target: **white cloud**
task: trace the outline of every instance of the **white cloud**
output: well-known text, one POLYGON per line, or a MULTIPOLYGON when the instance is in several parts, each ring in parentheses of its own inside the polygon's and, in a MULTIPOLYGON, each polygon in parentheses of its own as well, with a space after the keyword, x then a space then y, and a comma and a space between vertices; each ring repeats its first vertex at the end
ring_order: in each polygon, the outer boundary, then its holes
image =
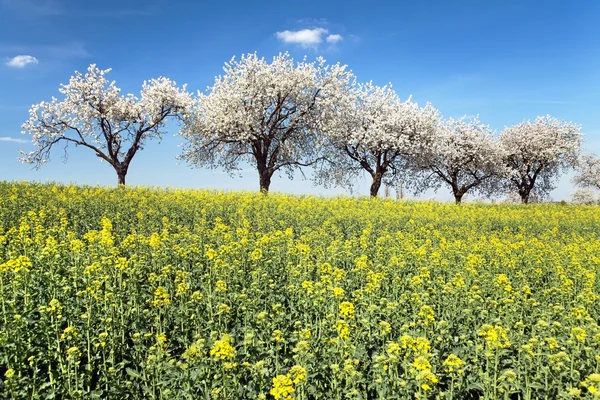
POLYGON ((343 40, 343 38, 341 35, 337 34, 329 34, 326 39, 327 43, 334 44, 339 42, 343 40))
POLYGON ((285 43, 298 44, 304 47, 315 47, 320 44, 323 40, 323 36, 327 34, 328 30, 324 28, 315 28, 311 29, 304 29, 296 31, 284 30, 286 31, 276 32, 275 36, 280 40, 285 43))
POLYGON ((9 67, 22 68, 29 64, 38 64, 39 62, 36 57, 29 55, 19 55, 14 57, 7 60, 6 63, 9 67))
POLYGON ((30 144, 31 142, 30 140, 26 140, 17 138, 9 137, 0 137, 0 142, 8 142, 26 144, 30 144))

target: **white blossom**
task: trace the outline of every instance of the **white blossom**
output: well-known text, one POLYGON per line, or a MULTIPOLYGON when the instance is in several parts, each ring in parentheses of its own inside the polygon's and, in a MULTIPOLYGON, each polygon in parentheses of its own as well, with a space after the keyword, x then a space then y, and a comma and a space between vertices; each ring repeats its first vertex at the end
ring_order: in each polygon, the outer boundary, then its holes
POLYGON ((178 88, 175 82, 163 77, 144 82, 139 99, 131 94, 122 96, 114 81, 110 83, 105 76, 111 69, 101 70, 92 64, 85 75, 76 72, 67 85, 61 85, 59 91, 63 96, 62 101, 54 97, 48 102, 43 101, 32 106, 29 119, 22 126, 23 134, 31 135, 36 149, 29 153, 21 152, 21 162, 34 164, 38 168, 48 160, 52 148, 59 143, 65 143, 65 156, 68 143, 92 149, 99 158, 113 165, 121 184, 125 184, 125 177, 132 159, 148 140, 161 137, 164 133, 165 124, 168 117, 179 117, 194 105, 192 96, 186 91, 186 87, 178 88))
POLYGON ((493 185, 492 180, 497 174, 497 167, 501 161, 501 154, 497 143, 490 128, 482 124, 477 117, 470 119, 464 117, 460 119, 451 118, 443 123, 439 124, 429 144, 413 157, 413 167, 416 171, 416 176, 411 185, 417 193, 432 188, 436 190, 442 185, 448 186, 451 190, 456 202, 460 203, 467 192, 474 192, 487 193, 493 185))
POLYGON ((257 168, 261 190, 268 191, 273 174, 283 169, 291 178, 295 169, 312 164, 318 160, 323 141, 319 133, 324 119, 329 114, 326 109, 333 107, 340 92, 348 85, 352 75, 341 64, 327 65, 322 57, 313 62, 304 61, 295 63, 288 53, 278 54, 270 63, 254 54, 243 55, 239 61, 234 58, 224 66, 224 75, 216 77, 214 85, 208 89, 208 94, 200 94, 194 112, 187 117, 181 134, 185 140, 183 152, 180 158, 194 166, 221 167, 231 174, 238 170, 242 161, 253 163, 257 168))
POLYGON ((504 129, 500 136, 501 149, 503 153, 504 163, 503 175, 507 189, 518 192, 522 202, 527 203, 533 190, 541 197, 545 197, 554 187, 556 181, 561 173, 575 164, 581 147, 582 137, 579 126, 569 122, 561 121, 550 116, 537 117, 535 121, 527 121, 504 129))
POLYGON ((600 189, 600 158, 592 154, 585 154, 577 161, 576 172, 572 182, 579 186, 600 189))
POLYGON ((331 113, 324 118, 323 130, 328 140, 326 160, 316 174, 316 181, 325 185, 337 185, 352 188, 355 178, 365 170, 372 178, 370 193, 373 197, 377 195, 382 182, 392 184, 401 177, 407 157, 419 147, 425 145, 438 120, 438 111, 428 103, 425 107, 420 107, 409 99, 402 101, 390 86, 379 87, 370 82, 362 84, 354 84, 350 90, 340 92, 341 96, 337 101, 335 107, 327 110, 331 113))
POLYGON ((590 205, 599 204, 600 198, 596 190, 585 188, 576 190, 572 195, 571 200, 572 204, 579 204, 590 205))

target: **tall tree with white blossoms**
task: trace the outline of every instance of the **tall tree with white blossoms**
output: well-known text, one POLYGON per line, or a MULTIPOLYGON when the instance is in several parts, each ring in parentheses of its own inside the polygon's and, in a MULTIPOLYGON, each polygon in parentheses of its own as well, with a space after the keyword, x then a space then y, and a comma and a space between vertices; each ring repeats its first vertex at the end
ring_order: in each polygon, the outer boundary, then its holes
POLYGON ((517 191, 523 204, 527 204, 533 191, 542 198, 555 188, 555 183, 562 173, 576 164, 581 147, 582 137, 579 125, 557 119, 548 115, 543 117, 539 116, 533 122, 527 121, 505 128, 500 135, 500 142, 504 160, 503 176, 507 190, 517 191))
POLYGON ((185 140, 183 153, 180 158, 197 167, 221 168, 230 173, 234 173, 240 169, 240 163, 245 161, 255 165, 259 176, 260 190, 265 192, 269 190, 273 175, 279 171, 285 171, 291 179, 294 171, 304 166, 310 166, 319 160, 323 141, 320 134, 326 109, 333 107, 340 95, 349 85, 353 75, 341 64, 327 65, 322 57, 313 62, 295 62, 287 53, 276 55, 270 63, 254 54, 242 55, 240 60, 233 59, 224 65, 224 76, 218 76, 207 94, 200 94, 195 110, 187 119, 181 134, 185 140))
POLYGON ((324 120, 324 128, 328 141, 325 161, 315 176, 316 182, 328 185, 332 184, 352 188, 357 176, 366 171, 371 178, 370 194, 373 198, 377 196, 382 183, 392 184, 401 179, 407 160, 411 153, 419 151, 421 147, 425 147, 428 139, 431 135, 438 120, 438 111, 428 103, 425 107, 420 107, 409 99, 402 102, 393 89, 389 86, 379 87, 369 82, 355 85, 341 97, 324 120))
POLYGON ((579 159, 577 163, 575 176, 573 178, 573 182, 577 185, 586 188, 592 188, 600 190, 600 158, 593 154, 586 154, 579 159))
POLYGON ((65 144, 65 158, 68 144, 85 147, 93 151, 100 159, 109 163, 116 172, 119 184, 125 184, 125 179, 133 157, 150 139, 162 138, 167 118, 172 117, 180 117, 193 106, 192 96, 186 90, 186 86, 179 88, 174 81, 163 77, 143 82, 140 99, 131 94, 122 96, 114 81, 109 83, 105 76, 111 69, 101 70, 92 64, 85 75, 76 72, 67 85, 61 85, 59 91, 65 98, 61 100, 53 97, 50 102, 42 102, 33 106, 30 110, 30 119, 22 125, 23 134, 30 134, 36 149, 29 153, 21 152, 20 162, 33 164, 38 168, 48 161, 52 148, 60 143, 65 144))
POLYGON ((468 192, 487 192, 492 186, 492 180, 497 173, 497 168, 501 161, 501 154, 492 132, 488 126, 481 124, 478 118, 468 119, 464 117, 460 119, 449 119, 438 125, 430 145, 414 156, 413 165, 417 172, 415 180, 410 183, 417 193, 432 188, 436 190, 442 185, 448 186, 451 190, 456 203, 461 203, 463 196, 468 192))

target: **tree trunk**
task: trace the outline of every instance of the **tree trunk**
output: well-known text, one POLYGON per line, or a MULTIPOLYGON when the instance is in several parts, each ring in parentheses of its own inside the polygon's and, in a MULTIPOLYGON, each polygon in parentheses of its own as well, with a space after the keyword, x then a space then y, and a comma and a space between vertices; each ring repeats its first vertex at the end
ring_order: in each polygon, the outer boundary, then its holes
POLYGON ((267 169, 263 169, 265 170, 259 171, 259 177, 260 191, 264 193, 268 193, 271 182, 272 173, 267 169))
POLYGON ((520 188, 519 189, 519 194, 521 198, 521 203, 524 204, 528 204, 530 195, 531 189, 530 189, 526 187, 522 187, 520 188))
POLYGON ((370 189, 370 195, 373 199, 373 197, 377 197, 379 189, 380 189, 382 181, 382 173, 378 172, 371 177, 373 178, 372 183, 370 189))
POLYGON ((118 166, 114 166, 118 179, 118 185, 125 185, 126 179, 126 175, 128 170, 128 166, 119 165, 118 166))
POLYGON ((461 204, 462 199, 465 193, 463 191, 459 190, 458 190, 453 191, 453 192, 455 199, 455 204, 461 204))

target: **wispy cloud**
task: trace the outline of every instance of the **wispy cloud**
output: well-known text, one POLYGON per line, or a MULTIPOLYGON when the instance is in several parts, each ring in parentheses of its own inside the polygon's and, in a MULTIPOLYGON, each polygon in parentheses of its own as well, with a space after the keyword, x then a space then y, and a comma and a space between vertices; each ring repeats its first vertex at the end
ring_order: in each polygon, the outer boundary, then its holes
POLYGON ((19 12, 26 12, 30 15, 41 16, 45 16, 43 17, 61 15, 65 8, 55 0, 0 0, 0 5, 3 8, 19 12))
POLYGON ((329 34, 326 39, 327 43, 334 44, 335 44, 343 40, 343 38, 341 35, 337 34, 329 34))
POLYGON ((561 105, 570 103, 569 101, 557 100, 534 99, 533 99, 510 99, 504 101, 511 103, 532 104, 544 104, 561 105))
POLYGON ((294 31, 286 30, 275 33, 275 36, 281 41, 287 44, 294 44, 299 45, 305 48, 317 48, 324 40, 331 45, 337 43, 343 39, 341 35, 337 34, 329 34, 328 30, 318 26, 317 28, 305 29, 294 31))
POLYGON ((325 18, 301 18, 297 20, 298 23, 306 26, 308 25, 317 26, 321 26, 326 25, 330 22, 325 18))
POLYGON ((83 42, 73 42, 69 43, 52 45, 12 45, 0 44, 0 53, 25 53, 34 54, 45 59, 62 59, 85 58, 92 56, 87 50, 83 42))
POLYGON ((17 68, 22 68, 28 65, 29 64, 38 64, 39 62, 37 58, 33 56, 29 55, 20 55, 13 57, 6 60, 6 65, 10 67, 17 68))
POLYGON ((30 144, 33 143, 29 140, 22 139, 10 137, 0 137, 0 142, 6 142, 24 144, 30 144))

